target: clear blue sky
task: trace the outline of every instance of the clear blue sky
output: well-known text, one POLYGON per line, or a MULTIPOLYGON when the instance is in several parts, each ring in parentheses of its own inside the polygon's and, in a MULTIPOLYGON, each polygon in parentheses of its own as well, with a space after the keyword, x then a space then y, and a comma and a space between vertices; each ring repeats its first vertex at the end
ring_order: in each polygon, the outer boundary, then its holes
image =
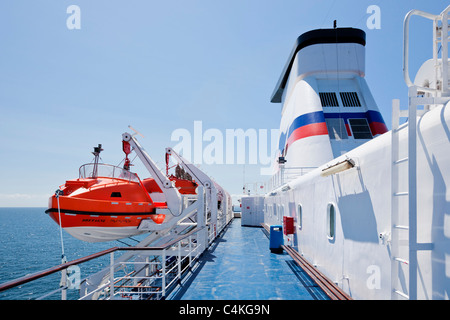
MULTIPOLYGON (((215 128, 225 133, 226 129, 278 129, 280 117, 280 104, 270 104, 270 96, 297 37, 308 30, 331 27, 336 18, 339 27, 356 27, 366 31, 366 79, 390 129, 391 99, 400 97, 402 106, 406 104, 407 89, 402 77, 402 26, 405 13, 414 8, 438 14, 449 4, 445 1, 385 1, 331 0, 312 1, 290 0, 167 0, 163 1, 61 0, 0 1, 0 132, 2 136, 0 152, 0 206, 47 206, 47 199, 66 179, 77 178, 79 165, 92 161, 91 148, 102 142, 105 151, 102 155, 103 162, 117 164, 122 160, 121 135, 131 124, 145 135, 139 140, 153 158, 162 165, 165 147, 177 144, 170 139, 174 129, 184 128, 192 132, 195 119, 202 121, 203 129, 215 128), (67 7, 74 4, 81 8, 81 30, 69 30, 66 25, 67 7), (366 25, 368 5, 377 4, 381 10, 381 30, 369 30, 366 25)), ((243 182, 266 181, 268 176, 259 177, 259 165, 245 165, 234 164, 201 166, 232 194, 241 193, 243 182)), ((412 45, 411 74, 415 72, 423 61, 431 57, 430 22, 414 18, 411 32, 415 35, 412 45)), ((145 170, 135 166, 142 178, 147 176, 145 170)))

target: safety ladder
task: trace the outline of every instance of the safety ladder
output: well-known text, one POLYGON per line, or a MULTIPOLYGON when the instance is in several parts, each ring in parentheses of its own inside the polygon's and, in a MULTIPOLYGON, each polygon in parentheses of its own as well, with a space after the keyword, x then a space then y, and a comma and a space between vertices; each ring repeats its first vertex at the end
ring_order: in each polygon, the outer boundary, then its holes
POLYGON ((405 81, 409 88, 408 97, 408 110, 400 110, 400 103, 398 99, 392 100, 392 134, 391 157, 392 163, 391 170, 391 232, 389 241, 391 245, 391 298, 416 300, 418 296, 417 284, 418 272, 418 250, 433 250, 433 243, 419 243, 417 237, 418 232, 417 214, 417 119, 425 113, 438 105, 446 104, 450 99, 450 90, 448 72, 448 14, 450 10, 450 5, 439 15, 434 15, 418 10, 411 10, 404 19, 404 62, 403 69, 405 81), (412 15, 422 16, 433 21, 433 55, 435 71, 434 76, 428 87, 417 86, 409 79, 408 64, 409 20, 412 15), (400 125, 400 118, 409 118, 405 124, 400 125), (400 135, 406 143, 401 143, 400 135), (437 58, 441 50, 441 59, 437 58), (422 110, 418 110, 418 106, 423 106, 422 110))
POLYGON ((417 111, 417 105, 409 105, 408 110, 400 110, 400 104, 398 99, 394 99, 392 103, 392 136, 391 155, 392 159, 391 176, 391 190, 392 194, 391 205, 391 233, 390 237, 392 258, 391 269, 392 299, 404 298, 405 299, 414 299, 415 297, 411 289, 415 282, 414 276, 417 268, 417 168, 416 158, 417 124, 417 117, 424 113, 424 110, 417 111), (407 135, 406 143, 400 143, 400 134, 407 135), (408 122, 400 126, 400 118, 408 118, 408 122))

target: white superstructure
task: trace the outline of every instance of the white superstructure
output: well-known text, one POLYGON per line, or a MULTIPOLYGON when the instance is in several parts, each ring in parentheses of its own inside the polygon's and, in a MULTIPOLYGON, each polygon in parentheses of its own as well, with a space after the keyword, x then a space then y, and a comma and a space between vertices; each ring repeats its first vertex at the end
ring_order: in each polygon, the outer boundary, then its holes
POLYGON ((400 111, 398 99, 393 101, 393 130, 389 132, 365 81, 365 33, 361 30, 350 28, 321 29, 308 32, 299 37, 272 97, 272 102, 282 103, 282 112, 278 160, 270 188, 264 199, 264 222, 269 225, 283 224, 283 215, 295 218, 295 232, 292 236, 294 247, 308 260, 355 299, 448 299, 450 287, 448 279, 450 243, 450 192, 447 186, 450 182, 450 119, 448 63, 448 17, 449 7, 437 16, 413 9, 405 19, 405 48, 408 48, 409 18, 414 14, 433 20, 433 59, 424 63, 413 83, 408 74, 408 50, 405 50, 404 71, 409 90, 408 110, 400 111), (410 120, 399 127, 399 117, 406 117, 410 120))

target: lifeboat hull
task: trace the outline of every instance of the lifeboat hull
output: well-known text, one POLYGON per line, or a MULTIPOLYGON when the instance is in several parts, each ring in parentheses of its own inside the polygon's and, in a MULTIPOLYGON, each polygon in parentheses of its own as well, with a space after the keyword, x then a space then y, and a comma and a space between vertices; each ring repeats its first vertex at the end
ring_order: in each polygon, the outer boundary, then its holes
POLYGON ((140 231, 135 227, 77 227, 69 227, 64 229, 65 231, 75 238, 83 241, 92 243, 97 242, 104 242, 117 240, 138 235, 145 232, 140 231))
POLYGON ((138 235, 144 233, 137 228, 143 220, 150 219, 157 223, 163 223, 165 216, 161 214, 138 212, 132 212, 122 213, 114 212, 110 213, 102 212, 83 212, 71 210, 62 210, 58 213, 57 209, 53 208, 46 211, 53 220, 58 224, 67 232, 74 237, 80 240, 90 242, 100 242, 111 241, 138 235), (61 222, 59 218, 61 215, 61 222))

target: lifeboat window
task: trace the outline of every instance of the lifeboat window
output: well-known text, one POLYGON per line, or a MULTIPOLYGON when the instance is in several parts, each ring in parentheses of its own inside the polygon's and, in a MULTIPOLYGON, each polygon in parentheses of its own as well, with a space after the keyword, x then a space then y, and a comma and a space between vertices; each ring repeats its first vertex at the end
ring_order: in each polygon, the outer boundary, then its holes
POLYGON ((344 107, 361 107, 361 105, 360 101, 356 92, 340 92, 340 96, 344 107))
POLYGON ((121 193, 119 192, 112 192, 111 195, 111 197, 121 197, 121 193))
POLYGON ((335 92, 319 92, 319 96, 321 101, 322 107, 338 107, 339 105, 336 94, 335 92))
POLYGON ((343 118, 328 118, 330 119, 325 119, 328 132, 330 139, 334 139, 339 140, 344 139, 348 139, 348 136, 345 124, 343 118))
POLYGON ((363 118, 359 119, 348 119, 353 135, 355 139, 371 139, 373 138, 367 119, 363 118))
POLYGON ((327 208, 327 235, 329 239, 334 239, 335 233, 335 218, 336 216, 335 209, 334 205, 330 203, 327 208))

